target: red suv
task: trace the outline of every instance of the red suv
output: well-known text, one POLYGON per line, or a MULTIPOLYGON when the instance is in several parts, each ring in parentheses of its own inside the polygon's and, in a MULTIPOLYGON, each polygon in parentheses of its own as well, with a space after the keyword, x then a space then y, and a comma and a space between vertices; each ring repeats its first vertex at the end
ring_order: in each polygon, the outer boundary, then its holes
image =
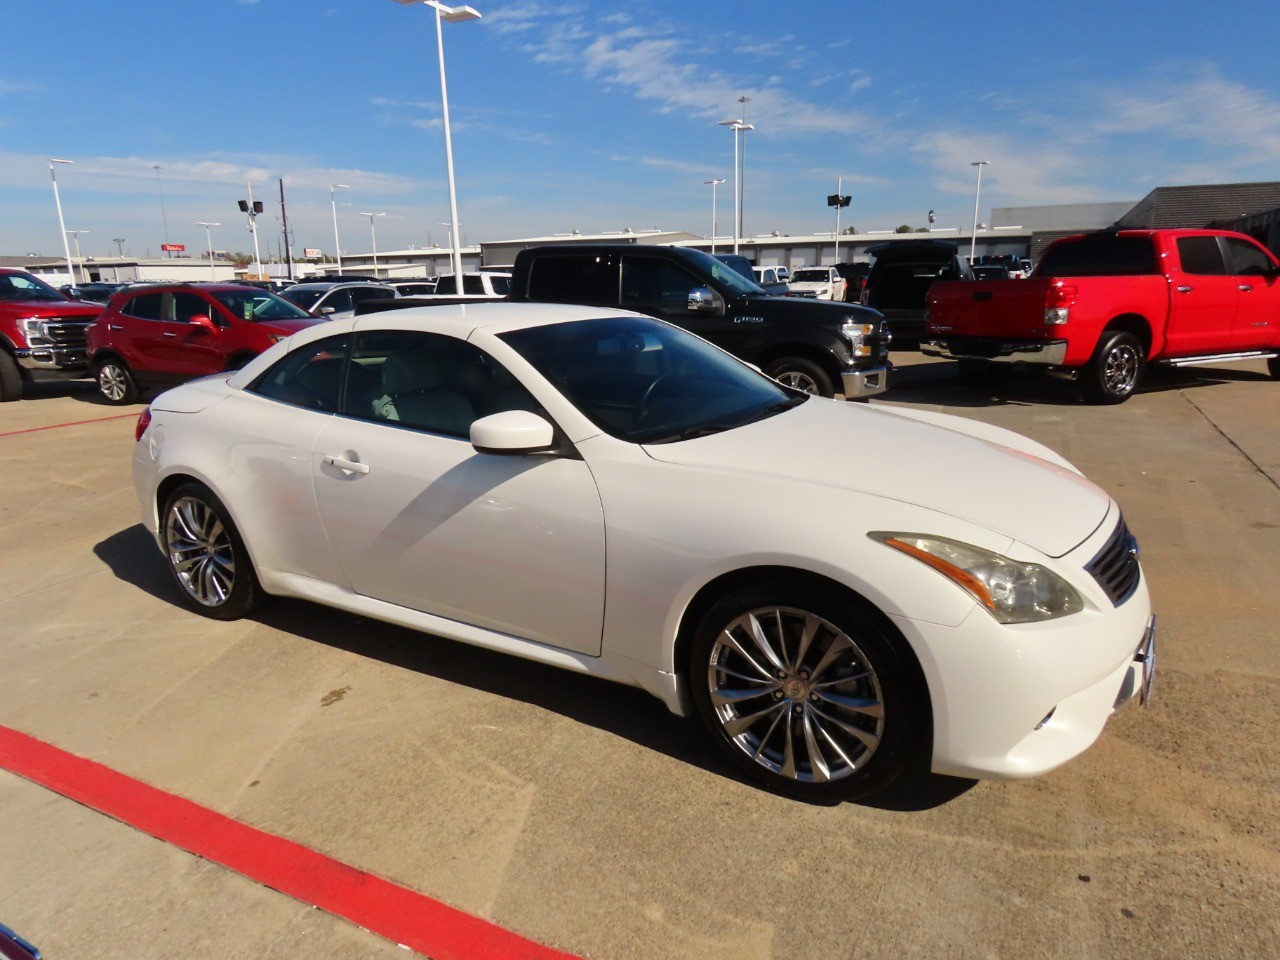
POLYGON ((321 320, 272 293, 259 288, 233 284, 185 283, 128 288, 115 294, 88 332, 88 357, 104 400, 115 405, 136 402, 140 388, 171 384, 240 367, 279 340, 321 320))

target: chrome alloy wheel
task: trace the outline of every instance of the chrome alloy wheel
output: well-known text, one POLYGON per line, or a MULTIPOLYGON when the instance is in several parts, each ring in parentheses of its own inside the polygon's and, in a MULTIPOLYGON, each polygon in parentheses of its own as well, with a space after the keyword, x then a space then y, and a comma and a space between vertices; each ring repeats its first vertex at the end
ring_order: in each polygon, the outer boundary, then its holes
POLYGON ((191 598, 205 607, 219 607, 228 600, 235 585, 235 555, 227 528, 209 504, 196 497, 183 496, 171 504, 165 527, 168 557, 176 577, 191 598))
POLYGON ((1129 343, 1121 342, 1114 345, 1104 358, 1102 370, 1102 380, 1105 391, 1114 396, 1124 396, 1133 391, 1136 386, 1139 374, 1141 358, 1138 350, 1129 343))
POLYGON ((793 370, 788 370, 778 374, 775 379, 785 386, 800 390, 806 393, 816 395, 821 392, 819 386, 813 378, 801 371, 793 370))
POLYGON ((114 363, 105 363, 98 370, 98 383, 100 391, 107 399, 114 403, 119 403, 123 401, 128 391, 127 375, 124 370, 114 363))
POLYGON ((712 707, 725 735, 742 753, 768 771, 801 783, 822 783, 844 778, 865 766, 881 742, 884 725, 884 707, 880 681, 863 651, 849 635, 828 621, 807 611, 790 607, 772 606, 749 610, 726 625, 716 639, 708 665, 707 679, 712 707))

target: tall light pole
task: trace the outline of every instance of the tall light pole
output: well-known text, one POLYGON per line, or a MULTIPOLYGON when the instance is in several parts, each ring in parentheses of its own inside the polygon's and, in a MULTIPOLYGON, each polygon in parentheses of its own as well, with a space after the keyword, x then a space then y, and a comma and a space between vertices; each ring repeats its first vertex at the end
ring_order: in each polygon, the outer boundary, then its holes
POLYGON ((742 132, 755 129, 752 125, 743 123, 740 119, 719 121, 719 125, 729 127, 734 133, 734 218, 733 251, 736 255, 739 251, 739 242, 741 230, 741 217, 742 201, 741 188, 742 172, 740 162, 740 141, 742 132))
POLYGON ((54 193, 59 225, 59 229, 63 244, 68 271, 68 283, 74 286, 75 280, 74 271, 58 188, 54 164, 71 164, 75 161, 66 159, 48 158, 54 193))
POLYGON ((214 261, 214 252, 211 240, 211 228, 217 226, 221 226, 221 222, 210 222, 196 221, 196 225, 204 226, 206 230, 206 235, 207 247, 209 255, 210 275, 211 282, 216 280, 214 261))
POLYGON ((331 198, 331 204, 335 242, 335 253, 337 265, 338 275, 342 276, 342 269, 341 252, 338 228, 338 220, 336 214, 336 206, 335 189, 349 189, 348 185, 342 184, 334 184, 330 186, 331 198))
POLYGON ((256 229, 256 216, 263 212, 263 201, 254 201, 252 191, 252 183, 247 181, 248 200, 238 200, 238 205, 241 212, 247 214, 248 227, 253 239, 255 255, 255 278, 260 278, 262 274, 262 265, 259 250, 258 237, 256 229))
POLYGON ((378 267, 375 219, 376 217, 385 216, 385 212, 365 212, 361 211, 360 216, 368 216, 370 220, 373 255, 373 271, 375 278, 377 275, 378 267))
MULTIPOLYGON (((162 213, 162 218, 165 246, 169 246, 169 236, 167 228, 167 213, 165 205, 162 182, 160 174, 161 166, 154 163, 153 168, 156 172, 158 189, 162 213)), ((165 251, 166 257, 171 255, 171 251, 165 251)))
MULTIPOLYGON (((742 181, 738 210, 738 231, 741 235, 744 231, 745 181, 746 141, 744 136, 741 145, 741 156, 739 162, 742 181)), ((739 121, 746 125, 746 104, 752 100, 749 96, 743 95, 738 98, 740 109, 739 121)))
POLYGON ((122 246, 125 241, 125 238, 113 238, 112 242, 116 244, 118 248, 118 254, 119 258, 123 259, 123 250, 122 246))
POLYGON ((442 25, 444 20, 453 23, 482 18, 481 14, 470 6, 451 7, 434 0, 395 0, 405 6, 421 2, 435 10, 441 89, 442 113, 444 131, 453 241, 451 245, 451 257, 457 285, 461 289, 462 266, 459 239, 458 215, 447 91, 442 25))
POLYGON ((977 183, 975 193, 975 202, 971 242, 970 265, 973 264, 976 254, 976 235, 978 227, 979 205, 982 174, 982 168, 990 163, 990 161, 985 160, 972 162, 969 165, 977 167, 977 183))
MULTIPOLYGON (((87 282, 86 274, 81 253, 79 241, 79 235, 89 233, 89 230, 83 230, 71 229, 66 232, 75 237, 76 260, 80 265, 80 282, 87 282)), ((75 281, 73 276, 72 282, 74 286, 75 281)))
POLYGON ((711 242, 711 253, 714 255, 716 248, 717 217, 716 212, 716 193, 718 185, 722 184, 727 181, 723 178, 703 181, 704 185, 710 185, 712 188, 712 219, 711 242))

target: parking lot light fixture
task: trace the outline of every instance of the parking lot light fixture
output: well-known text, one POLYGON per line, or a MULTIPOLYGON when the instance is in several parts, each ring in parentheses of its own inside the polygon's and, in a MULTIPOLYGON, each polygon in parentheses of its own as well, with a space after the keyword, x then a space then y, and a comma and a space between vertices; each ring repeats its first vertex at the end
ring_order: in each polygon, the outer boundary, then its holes
POLYGON ((370 217, 371 234, 373 257, 373 276, 378 277, 378 267, 375 219, 376 217, 385 216, 385 212, 366 212, 362 211, 360 215, 370 217))
POLYGON ((331 205, 335 243, 335 253, 338 275, 341 276, 343 271, 342 267, 341 252, 338 227, 338 221, 336 213, 336 202, 335 193, 336 189, 349 189, 348 185, 342 184, 332 184, 330 188, 331 196, 331 205))
POLYGON ((716 194, 717 186, 726 182, 725 178, 719 178, 703 181, 704 185, 710 185, 712 188, 712 217, 711 242, 711 253, 715 255, 716 245, 717 219, 716 194))
POLYGON ((738 254, 741 229, 742 193, 741 189, 742 173, 740 159, 740 145, 742 133, 746 131, 754 130, 754 126, 746 123, 739 119, 719 121, 719 125, 729 127, 734 133, 734 212, 733 253, 738 254))
POLYGON ((198 221, 194 224, 204 226, 206 230, 207 247, 209 256, 210 276, 211 281, 216 280, 214 261, 214 252, 211 241, 211 228, 217 226, 221 226, 221 222, 208 222, 198 221))
POLYGON ((68 284, 74 284, 75 280, 73 264, 60 199, 56 177, 56 171, 55 164, 71 164, 75 162, 68 159, 48 158, 59 225, 59 231, 63 241, 65 258, 68 270, 68 284))
POLYGON ((456 239, 460 236, 458 225, 458 215, 447 89, 442 24, 446 21, 454 23, 481 18, 481 14, 472 7, 465 5, 451 7, 434 0, 394 0, 403 5, 412 5, 420 1, 435 11, 441 93, 442 117, 445 140, 447 171, 450 202, 453 243, 451 253, 453 270, 460 288, 462 270, 460 246, 456 239))
POLYGON ((977 167, 977 183, 975 193, 975 203, 971 241, 971 251, 969 261, 972 267, 976 254, 976 237, 978 226, 979 205, 982 174, 982 169, 985 165, 989 165, 990 161, 985 160, 972 162, 969 165, 977 167))

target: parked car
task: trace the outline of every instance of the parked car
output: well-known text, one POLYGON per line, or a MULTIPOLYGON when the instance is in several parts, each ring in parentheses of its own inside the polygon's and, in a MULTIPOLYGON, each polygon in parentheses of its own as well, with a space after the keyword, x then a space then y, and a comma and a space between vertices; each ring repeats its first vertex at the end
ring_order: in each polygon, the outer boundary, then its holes
POLYGON ((498 303, 410 308, 305 329, 226 378, 207 378, 161 394, 139 418, 132 466, 143 522, 157 542, 178 592, 193 611, 224 621, 248 615, 268 595, 296 596, 409 628, 646 689, 678 714, 696 715, 719 750, 757 784, 806 800, 829 803, 883 789, 918 758, 938 772, 970 777, 1030 777, 1059 766, 1087 748, 1122 702, 1149 692, 1154 662, 1154 623, 1135 544, 1114 501, 1049 448, 1000 428, 923 410, 838 403, 791 390, 673 324, 610 308, 498 303))
POLYGON ((788 281, 790 274, 788 268, 775 266, 754 266, 753 271, 755 282, 767 293, 772 296, 782 296, 787 294, 790 288, 788 281))
POLYGON ((1032 277, 1015 283, 936 283, 929 294, 929 330, 921 349, 928 355, 958 360, 960 377, 981 389, 991 389, 1014 364, 1075 378, 1086 400, 1104 405, 1124 402, 1138 387, 1149 364, 1179 366, 1266 358, 1272 376, 1280 378, 1280 262, 1265 248, 1246 235, 1226 231, 1162 229, 1096 232, 1059 239, 1046 248, 1032 277))
POLYGON ((301 308, 268 291, 240 284, 183 283, 137 286, 118 292, 88 330, 88 358, 104 400, 113 404, 133 403, 143 389, 236 369, 279 340, 320 321, 301 308))
POLYGON ((506 297, 510 293, 511 274, 506 272, 491 271, 463 272, 463 284, 461 294, 457 289, 456 279, 452 274, 440 276, 436 283, 434 296, 458 298, 498 299, 506 297))
POLYGON ((297 284, 282 291, 280 296, 316 316, 328 319, 342 319, 354 316, 359 305, 367 301, 398 298, 402 295, 393 287, 385 283, 375 283, 364 281, 314 281, 297 284))
POLYGON ((70 299, 29 273, 16 269, 0 268, 0 402, 18 400, 22 396, 24 383, 34 378, 74 378, 87 376, 86 329, 102 311, 102 305, 70 299))
POLYGON ((752 263, 748 258, 740 254, 729 253, 713 254, 714 259, 718 260, 736 271, 745 278, 757 282, 752 263))
POLYGON ((835 301, 845 301, 846 282, 834 267, 809 266, 798 269, 792 273, 789 282, 789 296, 835 301))
POLYGON ((401 297, 411 297, 435 294, 438 279, 432 278, 421 278, 419 279, 397 280, 388 281, 388 285, 392 286, 400 293, 401 297))
POLYGON ((873 258, 862 298, 862 303, 881 311, 896 340, 914 347, 925 332, 928 293, 931 286, 938 280, 973 280, 969 265, 958 255, 956 242, 918 239, 911 240, 888 241, 870 246, 867 251, 873 258))
POLYGON ((86 282, 64 290, 68 295, 76 299, 95 302, 103 304, 107 303, 113 294, 127 285, 123 282, 86 282))
POLYGON ((879 313, 858 306, 770 296, 752 280, 700 250, 656 245, 569 244, 532 247, 518 253, 513 270, 511 302, 574 303, 628 308, 684 327, 760 368, 786 385, 831 398, 838 390, 847 399, 867 398, 888 389, 888 342, 879 313))
POLYGON ((971 268, 974 280, 1004 280, 1013 279, 1012 275, 1008 266, 1002 265, 976 265, 971 268))
POLYGON ((837 271, 846 281, 846 290, 844 299, 848 302, 861 302, 862 293, 865 289, 871 265, 867 262, 845 262, 834 265, 837 271))

